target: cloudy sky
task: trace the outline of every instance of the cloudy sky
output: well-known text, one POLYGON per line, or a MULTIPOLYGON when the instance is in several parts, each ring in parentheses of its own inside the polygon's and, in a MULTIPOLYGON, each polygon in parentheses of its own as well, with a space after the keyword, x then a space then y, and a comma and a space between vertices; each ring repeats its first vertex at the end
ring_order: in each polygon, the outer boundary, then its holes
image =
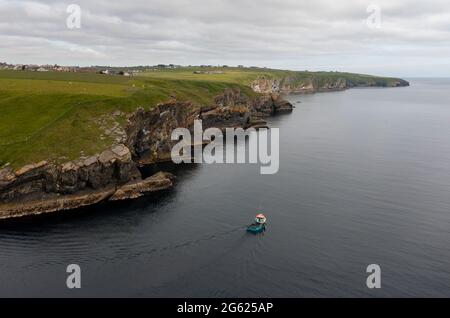
POLYGON ((207 64, 250 65, 299 70, 334 70, 407 77, 416 76, 450 76, 450 0, 444 0, 313 0, 106 0, 36 1, 0 0, 0 61, 12 63, 23 63, 75 65, 149 65, 161 63, 171 63, 187 65, 207 64), (70 4, 76 4, 81 8, 80 28, 68 28, 67 20, 72 27, 76 21, 67 9, 70 4))

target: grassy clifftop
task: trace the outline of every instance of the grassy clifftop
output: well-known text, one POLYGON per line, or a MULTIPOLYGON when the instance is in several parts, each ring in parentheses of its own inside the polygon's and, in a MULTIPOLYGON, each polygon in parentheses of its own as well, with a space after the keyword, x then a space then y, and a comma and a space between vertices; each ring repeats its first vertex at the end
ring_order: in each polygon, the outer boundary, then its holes
POLYGON ((327 83, 334 83, 344 79, 350 86, 370 86, 391 87, 400 82, 406 85, 408 83, 398 78, 376 76, 361 74, 338 72, 319 72, 301 71, 279 70, 263 68, 252 68, 214 67, 210 68, 192 67, 187 67, 170 70, 159 70, 142 73, 142 76, 161 79, 171 79, 201 81, 205 81, 235 83, 250 86, 252 82, 258 79, 263 78, 271 80, 288 81, 293 85, 300 85, 313 82, 319 87, 327 83))
POLYGON ((138 76, 130 77, 82 73, 36 72, 18 71, 0 71, 0 168, 9 165, 16 168, 25 164, 46 160, 62 162, 97 153, 118 142, 120 134, 111 133, 115 130, 120 132, 126 124, 126 116, 140 106, 150 108, 158 103, 174 99, 191 102, 195 105, 206 105, 211 103, 213 98, 229 87, 238 87, 248 95, 255 94, 250 87, 252 82, 261 78, 277 80, 286 80, 299 86, 312 81, 320 86, 324 83, 332 83, 343 79, 347 82, 362 85, 375 82, 377 86, 393 86, 399 79, 376 77, 365 75, 329 72, 300 72, 247 68, 182 68, 171 70, 160 70, 142 73, 138 76))

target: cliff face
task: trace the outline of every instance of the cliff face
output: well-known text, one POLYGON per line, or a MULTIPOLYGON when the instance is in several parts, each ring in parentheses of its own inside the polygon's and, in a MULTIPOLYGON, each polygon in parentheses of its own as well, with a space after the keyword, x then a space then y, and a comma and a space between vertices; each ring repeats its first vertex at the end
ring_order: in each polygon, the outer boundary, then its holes
POLYGON ((393 79, 385 80, 375 77, 366 76, 362 78, 352 78, 348 79, 343 77, 319 78, 312 76, 305 78, 299 79, 294 76, 288 76, 281 78, 269 78, 262 76, 251 83, 251 86, 254 91, 261 93, 279 93, 283 94, 296 93, 310 93, 330 91, 337 91, 355 87, 393 87, 410 86, 407 81, 400 79, 393 79))
POLYGON ((272 79, 261 77, 251 83, 252 89, 256 92, 268 94, 266 93, 311 93, 317 90, 312 81, 309 81, 296 84, 288 78, 282 79, 272 79))
POLYGON ((177 102, 176 101, 168 103, 157 105, 154 109, 147 111, 140 107, 128 120, 128 123, 125 129, 127 137, 126 144, 131 151, 135 161, 140 161, 144 156, 149 161, 153 162, 164 161, 170 159, 170 151, 172 143, 171 138, 172 130, 178 127, 186 127, 192 123, 196 116, 196 112, 190 103, 177 102))
POLYGON ((129 182, 121 186, 110 185, 97 190, 84 190, 73 194, 59 195, 41 192, 36 192, 34 198, 26 197, 19 202, 15 201, 1 205, 0 210, 0 219, 12 218, 35 215, 53 212, 76 209, 82 207, 96 204, 103 201, 114 201, 132 199, 154 192, 164 190, 172 187, 174 176, 165 172, 160 172, 144 180, 138 180, 129 182))
POLYGON ((173 101, 161 104, 148 111, 140 108, 128 118, 128 123, 125 129, 126 141, 87 159, 68 162, 60 165, 45 161, 15 170, 8 168, 0 169, 0 219, 72 209, 108 200, 114 201, 135 198, 150 192, 158 191, 173 187, 173 176, 166 173, 159 173, 143 181, 137 166, 163 161, 169 161, 172 147, 177 141, 171 141, 172 130, 176 128, 189 128, 192 132, 194 119, 202 119, 204 129, 211 127, 221 128, 258 126, 265 122, 260 118, 280 112, 292 111, 292 105, 276 94, 259 95, 252 97, 247 96, 237 89, 228 89, 221 95, 216 97, 213 104, 205 107, 196 107, 188 102, 173 101))
POLYGON ((140 164, 147 164, 171 160, 170 155, 171 149, 178 141, 171 141, 171 134, 174 128, 186 128, 193 132, 194 119, 202 119, 203 129, 214 127, 221 129, 229 127, 240 127, 247 128, 251 126, 261 127, 266 123, 261 118, 277 113, 292 111, 292 105, 277 94, 259 95, 255 97, 248 97, 237 89, 228 89, 221 95, 216 97, 212 105, 201 107, 195 107, 189 103, 176 101, 159 105, 151 110, 138 109, 134 115, 129 118, 126 130, 127 136, 126 144, 132 151, 134 160, 140 164))
POLYGON ((0 200, 3 202, 10 202, 24 198, 40 198, 40 195, 52 193, 59 194, 72 194, 88 188, 93 190, 97 190, 111 185, 124 183, 139 176, 139 172, 131 159, 131 155, 129 149, 123 145, 118 145, 113 148, 105 151, 100 154, 87 159, 74 162, 68 162, 59 166, 45 162, 26 166, 15 171, 7 168, 3 170, 0 176, 0 200))

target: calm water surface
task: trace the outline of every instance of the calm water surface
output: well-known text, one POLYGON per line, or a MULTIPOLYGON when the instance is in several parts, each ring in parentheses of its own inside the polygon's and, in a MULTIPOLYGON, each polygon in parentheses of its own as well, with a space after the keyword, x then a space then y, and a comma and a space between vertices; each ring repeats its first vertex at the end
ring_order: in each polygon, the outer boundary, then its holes
POLYGON ((288 97, 297 106, 293 114, 274 117, 270 121, 271 127, 280 127, 280 172, 275 175, 260 175, 258 165, 193 165, 175 168, 179 183, 172 192, 131 202, 102 205, 77 212, 0 224, 0 296, 78 296, 265 297, 311 297, 430 296, 450 296, 450 79, 413 79, 409 88, 357 89, 340 92, 288 97), (245 233, 244 226, 252 220, 259 208, 268 216, 269 225, 265 235, 256 236, 245 233), (82 289, 67 290, 65 267, 72 262, 82 267, 82 289), (374 262, 382 268, 382 288, 376 291, 367 289, 365 268, 374 262))

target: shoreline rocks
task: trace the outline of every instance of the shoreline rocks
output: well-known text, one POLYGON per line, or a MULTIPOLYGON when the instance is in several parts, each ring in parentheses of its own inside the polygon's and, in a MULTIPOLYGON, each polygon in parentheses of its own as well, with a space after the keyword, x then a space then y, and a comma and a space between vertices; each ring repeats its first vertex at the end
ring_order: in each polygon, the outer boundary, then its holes
POLYGON ((168 189, 172 187, 175 176, 167 172, 158 172, 152 176, 145 179, 141 181, 133 181, 124 185, 118 189, 116 191, 109 199, 109 201, 118 201, 122 200, 135 199, 141 197, 150 193, 164 190, 168 189))
POLYGON ((57 165, 43 161, 37 164, 31 164, 12 172, 10 168, 3 169, 0 173, 0 202, 4 204, 30 200, 38 200, 43 198, 50 194, 67 195, 72 194, 86 190, 97 190, 111 186, 116 186, 140 178, 140 173, 131 157, 131 153, 125 145, 119 144, 110 149, 104 151, 98 155, 92 156, 87 159, 67 162, 61 165, 57 165))
POLYGON ((118 188, 110 187, 95 191, 84 191, 78 194, 62 195, 49 195, 39 200, 32 200, 28 202, 16 202, 4 205, 0 207, 0 219, 7 219, 28 216, 32 216, 61 211, 73 210, 107 201, 117 201, 121 200, 134 199, 151 193, 169 189, 173 186, 173 182, 174 176, 165 172, 160 172, 144 180, 133 181, 118 188))
POLYGON ((72 210, 99 203, 114 194, 115 189, 105 190, 83 194, 69 195, 59 197, 57 196, 39 200, 33 200, 28 202, 22 203, 8 204, 0 208, 0 219, 7 219, 28 216, 32 216, 61 211, 72 210))

